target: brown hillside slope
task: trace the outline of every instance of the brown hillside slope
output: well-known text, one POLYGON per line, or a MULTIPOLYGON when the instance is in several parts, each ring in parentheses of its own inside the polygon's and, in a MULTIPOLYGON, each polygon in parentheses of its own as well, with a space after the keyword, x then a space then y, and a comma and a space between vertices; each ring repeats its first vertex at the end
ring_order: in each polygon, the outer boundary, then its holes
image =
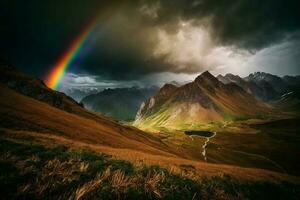
POLYGON ((63 111, 28 97, 19 94, 1 85, 0 88, 1 95, 0 100, 0 117, 1 137, 7 137, 11 139, 23 137, 27 135, 32 136, 46 145, 50 145, 54 143, 59 143, 66 144, 74 148, 91 148, 95 150, 110 154, 117 157, 134 162, 141 162, 151 164, 159 164, 166 167, 177 167, 191 165, 195 167, 198 175, 212 175, 227 174, 246 179, 291 180, 297 180, 297 178, 265 170, 251 169, 232 166, 211 164, 185 159, 172 153, 172 150, 158 139, 134 128, 124 127, 114 122, 108 121, 101 123, 102 118, 100 117, 95 120, 90 119, 63 111))
POLYGON ((79 141, 86 142, 108 146, 116 148, 130 148, 158 154, 167 154, 167 147, 161 141, 150 135, 131 127, 126 127, 87 111, 84 116, 88 116, 88 117, 83 117, 74 114, 68 113, 50 106, 44 103, 28 97, 19 94, 9 89, 2 85, 0 90, 2 95, 0 99, 1 109, 1 126, 5 128, 12 128, 16 130, 26 130, 48 134, 60 135, 70 139, 79 141), (92 115, 94 116, 93 120, 87 118, 92 115))

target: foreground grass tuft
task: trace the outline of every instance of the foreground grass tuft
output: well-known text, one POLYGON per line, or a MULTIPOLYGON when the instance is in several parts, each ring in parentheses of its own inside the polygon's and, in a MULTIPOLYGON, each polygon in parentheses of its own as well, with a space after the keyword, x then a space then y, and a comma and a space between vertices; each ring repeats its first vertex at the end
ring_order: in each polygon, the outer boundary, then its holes
MULTIPOLYGON (((0 178, 1 198, 6 199, 117 199, 229 199, 299 199, 299 194, 300 190, 298 185, 287 183, 253 182, 241 181, 229 176, 225 176, 207 177, 199 179, 193 179, 173 173, 158 166, 147 166, 135 167, 130 163, 126 161, 114 159, 107 155, 93 152, 88 150, 72 151, 63 146, 58 146, 54 148, 45 148, 44 146, 30 142, 21 142, 5 139, 0 139, 0 178)), ((185 166, 186 169, 193 169, 193 166, 185 166)))

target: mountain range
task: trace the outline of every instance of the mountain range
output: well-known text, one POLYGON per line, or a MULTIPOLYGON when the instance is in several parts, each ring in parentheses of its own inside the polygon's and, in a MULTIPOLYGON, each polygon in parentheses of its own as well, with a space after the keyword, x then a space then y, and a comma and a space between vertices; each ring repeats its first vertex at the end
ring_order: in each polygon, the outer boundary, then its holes
POLYGON ((278 108, 283 111, 288 111, 299 112, 300 110, 300 76, 285 76, 281 77, 267 73, 261 72, 255 72, 244 78, 242 78, 236 75, 230 74, 226 74, 225 76, 219 75, 216 77, 225 84, 231 83, 235 83, 249 93, 255 96, 256 98, 265 102, 276 108, 278 108))
POLYGON ((135 124, 140 127, 154 127, 166 127, 177 128, 205 122, 252 118, 257 118, 263 116, 271 115, 273 111, 269 106, 261 101, 257 100, 254 96, 247 92, 236 84, 231 82, 225 84, 219 80, 207 71, 200 75, 192 82, 179 87, 171 84, 166 84, 159 90, 157 94, 150 98, 142 104, 136 117, 135 124))
POLYGON ((78 88, 74 87, 69 87, 71 88, 65 88, 64 91, 65 94, 71 97, 78 102, 79 102, 85 97, 89 95, 95 94, 103 90, 104 89, 91 87, 78 88))
POLYGON ((224 83, 225 84, 231 83, 235 83, 236 84, 242 88, 247 92, 255 96, 256 98, 266 102, 271 101, 278 98, 280 96, 278 92, 274 89, 270 83, 263 79, 258 81, 254 80, 251 79, 252 76, 247 77, 243 79, 237 75, 234 75, 229 73, 224 76, 220 75, 217 76, 218 80, 224 83))
POLYGON ((83 98, 81 102, 86 108, 92 111, 100 113, 118 120, 123 121, 133 121, 141 103, 154 94, 158 91, 157 87, 142 88, 134 87, 129 88, 124 88, 106 89, 96 94, 89 95, 83 98))

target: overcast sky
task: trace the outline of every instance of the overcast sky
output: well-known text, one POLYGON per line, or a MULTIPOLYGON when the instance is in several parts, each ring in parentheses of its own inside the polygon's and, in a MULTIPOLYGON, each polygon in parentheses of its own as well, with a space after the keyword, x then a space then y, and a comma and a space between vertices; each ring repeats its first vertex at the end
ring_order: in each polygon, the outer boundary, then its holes
POLYGON ((203 71, 208 70, 216 75, 230 73, 238 74, 244 76, 256 71, 263 71, 278 75, 300 75, 300 17, 299 6, 296 0, 194 0, 148 0, 132 1, 71 0, 67 1, 49 0, 30 0, 26 1, 2 0, 0 4, 0 56, 27 73, 37 76, 43 79, 67 49, 74 39, 81 33, 88 23, 98 17, 97 25, 90 39, 92 44, 75 70, 70 67, 68 86, 84 86, 99 85, 106 87, 161 84, 175 80, 180 82, 191 80, 203 71))

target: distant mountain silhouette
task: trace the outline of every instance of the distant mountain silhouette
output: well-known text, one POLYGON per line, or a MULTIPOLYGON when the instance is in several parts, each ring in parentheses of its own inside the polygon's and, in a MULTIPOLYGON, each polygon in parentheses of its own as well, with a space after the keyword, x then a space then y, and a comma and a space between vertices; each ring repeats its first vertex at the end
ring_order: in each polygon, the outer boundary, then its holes
POLYGON ((268 73, 261 72, 257 72, 251 74, 243 79, 237 75, 227 74, 225 76, 219 75, 217 77, 220 81, 226 84, 231 83, 235 83, 241 87, 246 91, 251 94, 252 94, 258 99, 262 100, 279 109, 285 111, 300 112, 300 89, 299 91, 300 85, 300 76, 285 76, 281 77, 273 75, 268 73))
POLYGON ((95 94, 103 90, 104 89, 91 87, 79 88, 75 87, 71 87, 69 88, 65 88, 64 91, 65 94, 71 97, 78 102, 82 102, 80 101, 85 97, 90 95, 95 94))
POLYGON ((218 75, 217 77, 219 80, 225 84, 232 83, 234 83, 243 88, 244 90, 253 95, 257 98, 264 101, 268 102, 279 98, 280 97, 280 93, 275 90, 272 86, 271 84, 264 80, 263 79, 259 81, 248 80, 248 78, 243 79, 237 75, 229 74, 224 75, 226 76, 218 75))
POLYGON ((247 81, 252 81, 259 85, 262 82, 266 82, 271 85, 276 92, 280 93, 284 93, 288 91, 288 89, 287 85, 288 85, 283 79, 278 76, 263 72, 254 72, 256 73, 252 73, 248 76, 244 78, 247 81))
POLYGON ((86 108, 92 111, 100 113, 109 116, 118 120, 127 121, 133 121, 138 110, 142 102, 154 94, 158 89, 157 87, 143 88, 131 87, 133 88, 126 88, 106 89, 96 94, 89 95, 82 99, 81 103, 83 103, 86 108))

